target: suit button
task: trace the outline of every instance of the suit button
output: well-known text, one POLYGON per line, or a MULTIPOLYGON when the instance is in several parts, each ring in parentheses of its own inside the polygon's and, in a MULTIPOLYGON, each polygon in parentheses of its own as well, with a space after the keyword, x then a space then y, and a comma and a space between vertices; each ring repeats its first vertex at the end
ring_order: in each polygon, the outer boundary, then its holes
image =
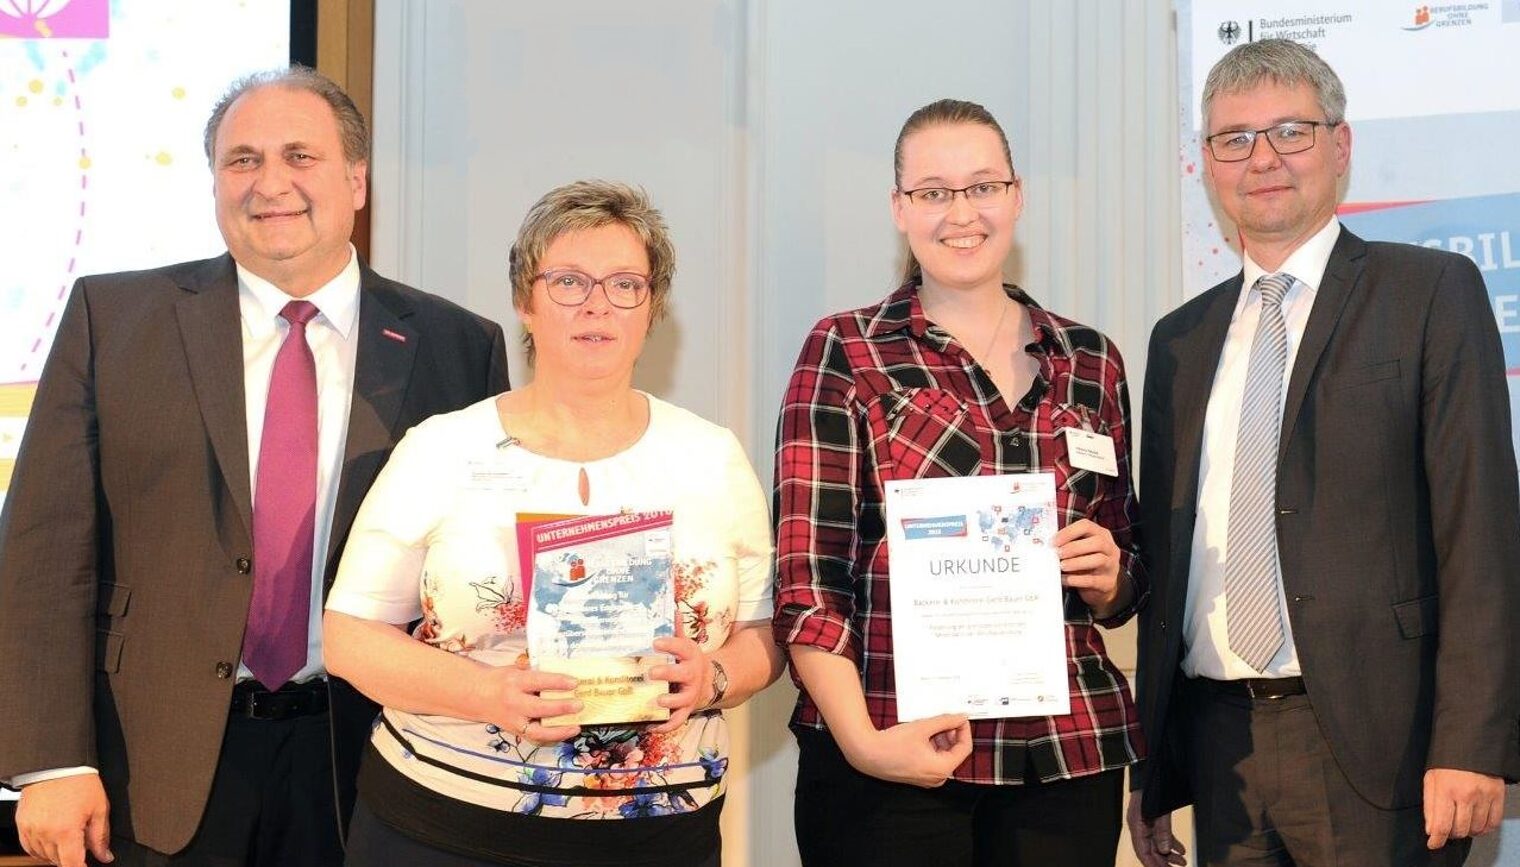
POLYGON ((1163 618, 1159 624, 1160 630, 1164 632, 1167 628, 1167 623, 1163 618))
POLYGON ((234 563, 239 574, 246 575, 251 572, 251 559, 244 557, 240 557, 234 563))
POLYGON ((215 669, 216 676, 220 679, 227 679, 231 677, 235 668, 231 663, 223 661, 216 664, 215 669))

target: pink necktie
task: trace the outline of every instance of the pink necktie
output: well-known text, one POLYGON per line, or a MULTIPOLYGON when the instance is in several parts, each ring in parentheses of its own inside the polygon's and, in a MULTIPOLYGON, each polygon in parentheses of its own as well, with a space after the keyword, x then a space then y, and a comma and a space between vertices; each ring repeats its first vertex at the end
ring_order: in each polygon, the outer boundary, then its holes
POLYGON ((291 301, 280 311, 291 327, 276 356, 265 411, 257 472, 253 519, 254 581, 242 659, 255 678, 271 690, 279 688, 304 666, 307 655, 314 540, 318 439, 318 410, 315 361, 305 337, 305 326, 319 311, 308 301, 291 301))

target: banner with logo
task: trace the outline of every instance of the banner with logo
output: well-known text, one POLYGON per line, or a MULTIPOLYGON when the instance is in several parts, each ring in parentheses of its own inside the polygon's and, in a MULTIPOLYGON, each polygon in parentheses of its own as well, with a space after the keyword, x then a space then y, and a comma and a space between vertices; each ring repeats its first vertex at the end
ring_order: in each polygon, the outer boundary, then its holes
POLYGON ((1183 271, 1187 295, 1196 295, 1240 269, 1239 241, 1210 200, 1203 180, 1199 102, 1207 72, 1234 44, 1265 38, 1289 38, 1312 46, 1341 76, 1347 95, 1347 118, 1353 132, 1351 170, 1339 217, 1364 238, 1407 242, 1456 251, 1474 260, 1482 271, 1504 344, 1517 451, 1520 447, 1520 155, 1520 0, 1484 0, 1448 4, 1381 0, 1300 0, 1296 2, 1241 2, 1237 0, 1177 0, 1179 61, 1183 271))
POLYGON ((225 249, 216 228, 207 162, 202 150, 202 131, 212 105, 232 80, 252 70, 285 65, 289 57, 289 5, 284 2, 247 3, 242 0, 156 0, 150 3, 113 0, 0 0, 0 223, 0 498, 2 503, 37 382, 73 280, 84 274, 144 268, 217 254, 225 249))

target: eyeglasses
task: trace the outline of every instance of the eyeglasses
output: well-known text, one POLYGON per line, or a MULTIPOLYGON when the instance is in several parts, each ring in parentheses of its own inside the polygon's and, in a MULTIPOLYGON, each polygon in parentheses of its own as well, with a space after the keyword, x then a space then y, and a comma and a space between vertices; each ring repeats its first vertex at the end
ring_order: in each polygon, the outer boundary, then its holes
POLYGON ((962 194, 972 207, 982 210, 988 210, 1003 204, 1009 190, 1019 182, 1016 174, 1013 180, 983 181, 963 188, 925 187, 912 190, 898 190, 899 194, 907 196, 914 205, 929 213, 938 213, 946 211, 952 206, 956 194, 962 194))
POLYGON ((1252 155, 1258 136, 1264 134, 1267 141, 1278 155, 1287 155, 1308 150, 1315 145, 1315 127, 1334 127, 1339 123, 1313 121, 1289 121, 1264 129, 1228 131, 1209 136, 1205 140, 1214 159, 1220 162, 1236 162, 1246 160, 1252 155))
POLYGON ((583 272, 572 269, 553 269, 537 275, 545 281, 550 300, 563 306, 574 307, 585 304, 596 285, 601 285, 610 304, 621 309, 633 309, 643 304, 649 293, 649 283, 647 277, 631 272, 618 272, 599 278, 594 278, 583 272))

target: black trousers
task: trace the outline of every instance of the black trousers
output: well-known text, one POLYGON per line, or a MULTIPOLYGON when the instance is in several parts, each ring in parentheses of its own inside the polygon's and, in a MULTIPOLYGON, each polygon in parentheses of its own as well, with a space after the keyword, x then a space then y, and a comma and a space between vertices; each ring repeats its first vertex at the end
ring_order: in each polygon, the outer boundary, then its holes
POLYGON ((168 856, 121 838, 112 837, 113 867, 321 867, 343 863, 334 793, 329 714, 325 713, 279 721, 230 718, 205 812, 195 836, 185 850, 168 856))
POLYGON ((888 782, 862 774, 849 765, 829 733, 800 728, 797 732, 800 753, 795 805, 795 826, 802 863, 808 867, 1019 867, 1112 867, 1115 861, 1122 820, 1123 770, 1115 770, 1065 781, 1004 786, 976 785, 951 781, 935 790, 888 782))
MULTIPOLYGON (((501 862, 483 860, 447 852, 414 839, 392 828, 374 815, 361 798, 355 807, 350 835, 347 865, 351 867, 493 867, 501 862)), ((702 867, 721 867, 721 852, 716 852, 702 867)))
POLYGON ((1472 841, 1456 839, 1434 853, 1426 849, 1423 806, 1388 811, 1368 803, 1353 789, 1329 750, 1307 696, 1257 700, 1222 694, 1199 682, 1189 682, 1182 688, 1180 716, 1185 722, 1190 786, 1194 796, 1197 849, 1188 856, 1193 864, 1238 867, 1334 867, 1340 865, 1394 865, 1401 867, 1456 867, 1464 862, 1472 841))

